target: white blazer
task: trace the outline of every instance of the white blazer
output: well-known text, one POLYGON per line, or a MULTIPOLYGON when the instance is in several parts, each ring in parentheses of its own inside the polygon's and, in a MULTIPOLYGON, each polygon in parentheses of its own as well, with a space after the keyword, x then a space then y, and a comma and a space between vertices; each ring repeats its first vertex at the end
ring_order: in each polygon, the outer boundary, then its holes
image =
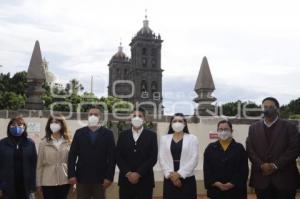
MULTIPOLYGON (((198 139, 195 135, 187 134, 185 132, 183 139, 181 156, 180 163, 180 167, 178 171, 177 171, 181 176, 184 179, 188 177, 192 176, 196 173, 194 172, 199 160, 199 143, 198 139)), ((159 163, 162 170, 164 174, 165 178, 169 178, 171 172, 174 172, 174 169, 173 160, 170 147, 171 147, 171 143, 173 138, 173 134, 169 134, 162 136, 160 140, 159 155, 159 163)))

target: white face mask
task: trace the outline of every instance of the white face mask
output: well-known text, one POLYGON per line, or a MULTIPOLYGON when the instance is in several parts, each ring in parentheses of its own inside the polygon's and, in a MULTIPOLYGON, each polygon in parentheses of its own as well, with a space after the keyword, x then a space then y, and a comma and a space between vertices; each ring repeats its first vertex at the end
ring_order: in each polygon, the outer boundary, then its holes
POLYGON ((132 118, 131 121, 132 125, 136 128, 138 128, 142 126, 144 122, 145 121, 141 118, 136 116, 132 118))
POLYGON ((172 123, 172 129, 176 132, 182 132, 185 126, 183 123, 179 122, 174 122, 176 123, 172 123))
POLYGON ((96 116, 94 115, 92 115, 88 117, 88 125, 91 126, 98 126, 99 124, 99 118, 96 116))
POLYGON ((230 138, 232 138, 232 133, 229 131, 220 131, 222 132, 218 132, 218 135, 221 140, 226 140, 230 138))
POLYGON ((59 132, 61 129, 61 125, 57 123, 51 123, 50 126, 51 131, 54 133, 59 132))

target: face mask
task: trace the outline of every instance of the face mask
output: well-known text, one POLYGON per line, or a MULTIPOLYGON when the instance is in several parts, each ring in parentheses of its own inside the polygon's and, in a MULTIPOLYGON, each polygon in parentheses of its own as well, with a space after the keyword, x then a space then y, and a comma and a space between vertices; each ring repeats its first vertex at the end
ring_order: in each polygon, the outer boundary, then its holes
POLYGON ((51 123, 50 126, 51 131, 54 133, 59 132, 61 129, 61 125, 57 123, 51 123))
POLYGON ((218 135, 221 140, 226 140, 232 137, 232 133, 229 131, 220 131, 222 132, 218 132, 218 135))
POLYGON ((182 132, 185 126, 183 123, 179 122, 174 122, 176 123, 172 123, 172 129, 176 132, 182 132))
POLYGON ((133 117, 131 120, 132 125, 137 128, 141 127, 142 126, 144 121, 143 120, 142 118, 138 117, 133 117))
POLYGON ((24 131, 24 128, 22 127, 11 127, 9 130, 11 134, 11 135, 16 136, 17 136, 17 137, 22 135, 24 131))
POLYGON ((273 108, 268 108, 263 110, 264 117, 271 118, 276 116, 277 114, 277 109, 273 108))
POLYGON ((88 117, 88 122, 89 126, 97 126, 99 123, 99 118, 97 116, 93 115, 92 115, 88 117))

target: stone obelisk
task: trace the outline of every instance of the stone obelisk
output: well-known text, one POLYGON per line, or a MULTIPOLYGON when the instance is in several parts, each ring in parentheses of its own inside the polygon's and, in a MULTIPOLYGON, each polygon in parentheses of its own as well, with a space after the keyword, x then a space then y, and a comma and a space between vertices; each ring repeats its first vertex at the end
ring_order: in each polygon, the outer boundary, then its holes
POLYGON ((27 76, 27 82, 28 86, 27 93, 27 98, 25 106, 26 109, 31 110, 43 110, 43 104, 42 97, 45 91, 43 87, 44 83, 45 85, 46 78, 44 62, 42 58, 42 56, 40 48, 39 41, 36 41, 29 65, 27 76))
POLYGON ((215 89, 214 81, 213 80, 208 62, 206 57, 204 57, 202 62, 194 90, 197 94, 198 95, 194 100, 197 104, 198 102, 198 107, 196 111, 198 116, 209 116, 213 115, 209 113, 210 111, 214 112, 214 106, 210 103, 212 103, 217 100, 216 99, 216 98, 212 96, 212 93, 215 89))

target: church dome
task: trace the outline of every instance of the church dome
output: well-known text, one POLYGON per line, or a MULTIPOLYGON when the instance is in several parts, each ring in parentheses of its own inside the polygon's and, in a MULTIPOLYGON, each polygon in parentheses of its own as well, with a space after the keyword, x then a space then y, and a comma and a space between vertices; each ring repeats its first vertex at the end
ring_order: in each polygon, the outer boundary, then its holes
POLYGON ((147 19, 147 15, 145 19, 143 22, 143 27, 138 31, 137 35, 152 35, 153 33, 154 32, 150 29, 149 24, 149 20, 147 19))
POLYGON ((118 48, 118 52, 115 54, 114 54, 112 58, 115 59, 124 59, 128 58, 126 54, 123 52, 123 48, 121 42, 120 45, 118 48))
POLYGON ((120 46, 118 48, 118 52, 113 55, 110 61, 110 62, 115 61, 128 61, 129 59, 127 55, 123 52, 123 47, 121 43, 120 42, 120 46))

